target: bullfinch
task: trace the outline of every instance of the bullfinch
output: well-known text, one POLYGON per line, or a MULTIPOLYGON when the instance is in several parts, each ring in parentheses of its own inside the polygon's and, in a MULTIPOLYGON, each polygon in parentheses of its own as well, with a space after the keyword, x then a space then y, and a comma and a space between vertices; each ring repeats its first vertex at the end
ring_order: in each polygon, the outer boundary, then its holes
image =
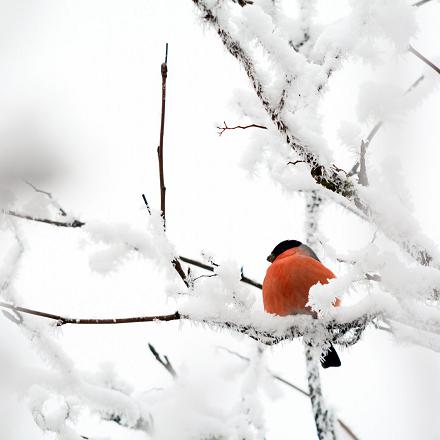
MULTIPOLYGON (((266 312, 282 316, 297 314, 309 314, 315 316, 311 309, 306 305, 309 298, 309 288, 318 283, 327 284, 330 279, 335 278, 334 274, 322 264, 317 256, 311 248, 296 240, 287 240, 278 244, 267 258, 271 264, 267 270, 262 287, 264 308, 266 312)), ((321 358, 321 364, 324 368, 341 366, 339 357, 334 347, 331 344, 329 350, 321 358)), ((333 306, 338 306, 340 301, 336 299, 333 306)))

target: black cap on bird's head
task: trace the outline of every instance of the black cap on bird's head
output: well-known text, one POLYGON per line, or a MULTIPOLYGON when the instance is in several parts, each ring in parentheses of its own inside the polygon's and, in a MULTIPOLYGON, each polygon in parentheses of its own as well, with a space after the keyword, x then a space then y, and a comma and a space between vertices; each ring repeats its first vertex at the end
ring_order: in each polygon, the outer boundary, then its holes
POLYGON ((302 243, 296 240, 286 240, 281 242, 272 250, 271 254, 267 257, 267 261, 271 262, 271 263, 281 254, 287 250, 290 249, 298 247, 302 245, 302 243))

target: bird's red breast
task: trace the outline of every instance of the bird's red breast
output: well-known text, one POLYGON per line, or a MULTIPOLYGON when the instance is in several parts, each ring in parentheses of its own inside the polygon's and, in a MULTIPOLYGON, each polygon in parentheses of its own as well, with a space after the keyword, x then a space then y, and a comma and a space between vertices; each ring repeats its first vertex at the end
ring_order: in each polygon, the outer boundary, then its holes
MULTIPOLYGON (((268 269, 263 284, 263 300, 264 308, 266 312, 283 316, 298 313, 310 313, 310 309, 305 306, 308 301, 309 291, 311 287, 319 282, 326 285, 330 279, 335 278, 335 275, 321 263, 304 252, 298 247, 287 250, 279 255, 273 262, 268 269)), ((339 306, 339 299, 336 299, 334 306, 339 306)))

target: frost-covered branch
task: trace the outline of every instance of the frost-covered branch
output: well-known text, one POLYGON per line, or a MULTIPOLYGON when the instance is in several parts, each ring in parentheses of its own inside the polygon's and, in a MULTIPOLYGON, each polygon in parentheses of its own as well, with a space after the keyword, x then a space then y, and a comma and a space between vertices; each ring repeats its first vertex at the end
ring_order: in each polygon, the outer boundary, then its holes
POLYGON ((64 316, 19 306, 3 302, 0 302, 0 307, 31 315, 49 319, 56 321, 58 327, 66 324, 87 325, 119 324, 161 321, 169 321, 182 319, 186 318, 177 312, 167 315, 142 316, 122 318, 71 318, 64 316))
MULTIPOLYGON (((366 193, 362 192, 362 197, 354 180, 345 173, 341 173, 340 168, 334 165, 325 165, 320 159, 314 148, 302 142, 299 136, 293 132, 291 125, 298 128, 295 124, 291 124, 287 112, 278 112, 257 72, 256 68, 248 47, 250 43, 236 35, 236 31, 230 28, 228 19, 229 15, 221 16, 222 8, 225 2, 215 8, 209 6, 205 0, 192 0, 201 13, 202 19, 213 27, 225 47, 233 57, 237 59, 244 69, 258 98, 267 114, 286 144, 292 148, 299 158, 309 166, 311 175, 315 182, 331 192, 348 199, 348 207, 351 211, 355 208, 381 227, 385 235, 407 252, 421 264, 426 265, 434 264, 436 268, 440 266, 440 258, 433 244, 427 245, 428 240, 421 236, 411 238, 395 225, 390 229, 384 220, 384 214, 374 202, 366 193)), ((284 62, 289 64, 285 68, 291 68, 292 63, 299 62, 304 68, 306 61, 301 58, 295 58, 284 62)), ((404 217, 409 224, 413 221, 408 211, 404 217)), ((291 58, 280 49, 280 59, 291 58)), ((276 52, 277 48, 271 46, 271 50, 276 52)), ((258 7, 254 4, 249 10, 258 7)))
POLYGON ((217 126, 219 136, 221 136, 225 131, 230 130, 242 129, 244 130, 250 128, 258 128, 262 129, 267 130, 267 127, 262 125, 256 124, 251 124, 244 126, 239 125, 231 127, 228 126, 224 120, 223 127, 217 126))
MULTIPOLYGON (((306 397, 310 397, 310 393, 299 386, 288 380, 278 374, 267 368, 266 370, 269 375, 275 380, 283 384, 301 394, 306 397)), ((353 432, 349 426, 340 418, 336 418, 336 420, 340 426, 352 440, 360 440, 353 432)), ((250 358, 230 349, 226 347, 217 347, 228 353, 246 362, 250 362, 250 358)))
POLYGON ((89 408, 93 413, 97 413, 103 420, 111 420, 127 428, 150 432, 152 423, 151 416, 141 401, 132 396, 129 389, 120 386, 116 387, 99 378, 89 377, 76 369, 72 360, 57 342, 49 334, 47 329, 35 328, 25 323, 21 327, 38 351, 40 355, 49 365, 53 371, 33 371, 38 380, 38 386, 30 389, 30 400, 32 411, 37 422, 41 420, 47 430, 60 433, 65 432, 65 421, 70 415, 68 400, 72 397, 79 399, 84 406, 89 408), (44 404, 50 397, 49 392, 61 396, 64 403, 64 410, 55 417, 48 418, 37 408, 44 408, 44 404), (50 419, 53 423, 46 424, 50 419))
MULTIPOLYGON (((320 358, 322 350, 322 343, 320 343, 319 338, 313 338, 309 340, 305 338, 304 343, 308 389, 317 432, 319 440, 336 440, 334 425, 333 415, 327 407, 322 391, 320 375, 320 358)), ((312 249, 316 247, 319 242, 319 237, 318 233, 319 227, 319 215, 322 208, 322 199, 317 191, 313 191, 306 195, 306 209, 305 230, 307 243, 312 249)))
POLYGON ((273 345, 286 340, 291 340, 304 335, 315 334, 318 330, 323 338, 342 345, 351 345, 358 341, 361 333, 365 330, 366 326, 376 318, 377 314, 362 314, 357 316, 353 315, 347 320, 322 319, 318 321, 306 315, 296 315, 286 320, 278 317, 262 314, 259 318, 262 322, 251 323, 240 320, 240 314, 236 315, 236 322, 213 316, 202 317, 176 312, 172 314, 162 315, 140 316, 121 318, 73 318, 10 304, 0 301, 0 307, 22 313, 56 321, 57 326, 68 325, 111 325, 150 322, 166 322, 180 320, 187 320, 210 327, 228 330, 243 334, 266 345, 273 345), (351 336, 351 332, 355 332, 355 337, 351 336))
POLYGON ((311 174, 317 183, 332 191, 347 197, 352 198, 354 194, 354 187, 353 182, 345 178, 341 177, 339 172, 334 166, 326 167, 320 162, 318 156, 303 144, 297 136, 292 133, 287 122, 272 104, 270 99, 266 95, 263 84, 259 79, 252 59, 240 42, 235 38, 232 35, 220 21, 213 8, 208 7, 206 3, 202 0, 193 0, 194 4, 199 8, 203 15, 203 19, 213 26, 227 50, 239 61, 245 70, 254 90, 261 102, 268 115, 284 138, 286 142, 298 155, 303 160, 311 167, 311 174))
MULTIPOLYGON (((383 126, 385 121, 381 120, 376 123, 373 127, 369 133, 366 138, 361 140, 360 153, 360 159, 362 159, 362 152, 364 163, 367 150, 374 138, 383 126)), ((420 75, 405 91, 404 96, 415 90, 425 79, 425 75, 420 75)), ((358 171, 360 166, 360 160, 358 160, 347 175, 350 176, 358 174, 359 179, 359 183, 362 184, 361 180, 360 171, 358 171)), ((364 180, 364 177, 361 179, 364 180)), ((365 168, 366 171, 366 165, 365 168)))
POLYGON ((320 362, 321 346, 314 346, 310 344, 306 344, 305 346, 307 378, 310 398, 316 426, 318 439, 321 440, 336 440, 336 437, 334 427, 334 417, 330 410, 326 407, 322 393, 319 366, 320 362))

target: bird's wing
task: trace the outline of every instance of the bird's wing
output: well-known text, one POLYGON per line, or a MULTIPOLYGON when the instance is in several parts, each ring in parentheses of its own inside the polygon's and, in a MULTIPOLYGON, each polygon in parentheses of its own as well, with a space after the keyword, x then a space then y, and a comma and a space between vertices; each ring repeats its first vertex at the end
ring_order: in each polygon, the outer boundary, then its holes
POLYGON ((336 277, 333 273, 320 262, 311 257, 303 255, 293 255, 275 262, 268 268, 263 284, 263 299, 265 310, 270 313, 274 313, 280 315, 286 315, 307 310, 306 306, 310 288, 319 282, 325 284, 331 279, 336 277))

